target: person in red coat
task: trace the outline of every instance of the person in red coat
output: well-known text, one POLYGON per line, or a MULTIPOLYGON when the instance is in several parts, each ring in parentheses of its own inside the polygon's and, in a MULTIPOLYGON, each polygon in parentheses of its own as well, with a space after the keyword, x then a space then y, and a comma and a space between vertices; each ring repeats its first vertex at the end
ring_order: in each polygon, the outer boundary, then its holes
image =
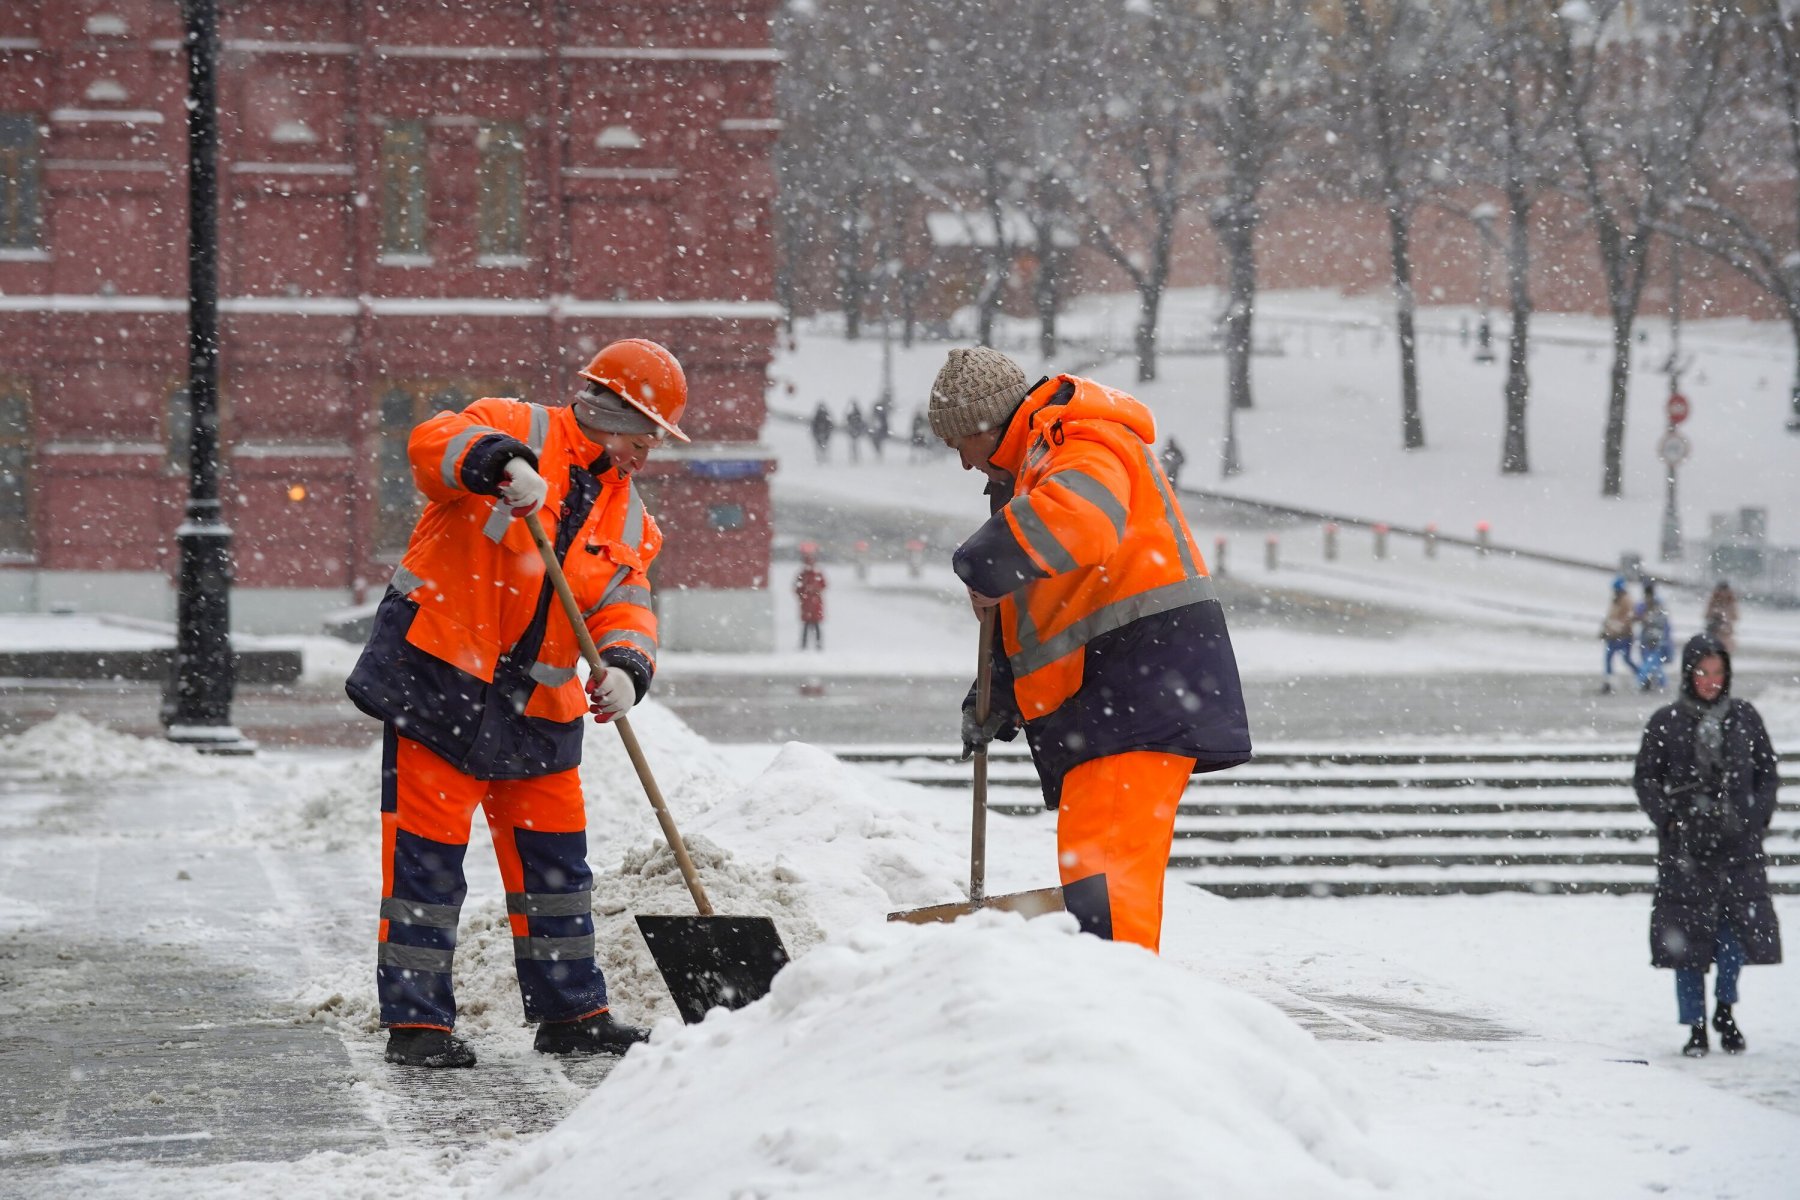
POLYGON ((809 543, 801 547, 802 567, 795 577, 794 590, 799 602, 802 627, 801 632, 800 649, 805 650, 810 638, 817 649, 822 650, 822 634, 821 627, 824 616, 824 594, 827 584, 826 575, 817 567, 817 548, 809 543))

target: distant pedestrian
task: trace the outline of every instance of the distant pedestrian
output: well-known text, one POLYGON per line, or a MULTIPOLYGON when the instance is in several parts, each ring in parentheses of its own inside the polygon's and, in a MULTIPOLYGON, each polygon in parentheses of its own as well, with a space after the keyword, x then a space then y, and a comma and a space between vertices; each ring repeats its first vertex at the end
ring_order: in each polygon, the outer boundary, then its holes
POLYGON ((1625 579, 1618 577, 1613 580, 1611 601, 1601 626, 1599 635, 1604 643, 1604 678, 1601 688, 1602 694, 1611 694, 1613 690, 1613 666, 1615 658, 1622 657, 1626 670, 1635 677, 1637 670, 1632 654, 1634 614, 1625 579))
POLYGON ((1728 653, 1736 653, 1735 628, 1739 618, 1739 605, 1738 598, 1727 580, 1720 579, 1709 597, 1704 610, 1704 631, 1719 640, 1728 653))
POLYGON ((802 566, 795 578, 793 589, 798 599, 801 624, 800 650, 805 650, 810 638, 816 648, 822 651, 822 622, 824 618, 824 595, 827 585, 826 577, 817 565, 817 547, 808 543, 801 546, 802 566))
POLYGON ((844 428, 848 439, 851 462, 857 462, 860 458, 860 443, 867 430, 865 419, 857 401, 852 399, 849 404, 844 421, 844 428))
POLYGON ((1163 470, 1172 488, 1179 488, 1179 476, 1187 458, 1174 438, 1166 439, 1160 458, 1163 470))
POLYGON ((877 459, 882 459, 884 445, 890 435, 889 404, 884 401, 879 401, 872 407, 869 438, 877 459))
POLYGON ((921 409, 915 411, 911 424, 909 461, 916 462, 929 461, 931 447, 929 422, 925 412, 921 409))
POLYGON ((816 450, 816 460, 821 463, 827 462, 829 443, 835 428, 835 423, 828 408, 824 402, 820 402, 816 408, 811 421, 811 432, 816 450))
POLYGON ((1692 1031, 1681 1053, 1696 1058, 1709 1053, 1704 987, 1706 971, 1717 962, 1713 1024, 1727 1053, 1741 1053, 1747 1046, 1734 1017, 1740 967, 1781 962, 1780 930, 1768 883, 1763 840, 1775 812, 1779 784, 1778 761, 1764 724, 1753 704, 1730 697, 1731 655, 1716 638, 1700 633, 1683 648, 1679 700, 1654 712, 1645 730, 1634 773, 1636 797, 1658 834, 1657 881, 1651 917, 1652 966, 1675 970, 1679 1020, 1692 1031))
POLYGON ((1667 681, 1664 668, 1672 649, 1672 631, 1668 615, 1656 593, 1654 583, 1646 581, 1643 586, 1644 599, 1635 609, 1639 654, 1638 679, 1641 691, 1649 691, 1654 687, 1658 692, 1667 691, 1667 681))

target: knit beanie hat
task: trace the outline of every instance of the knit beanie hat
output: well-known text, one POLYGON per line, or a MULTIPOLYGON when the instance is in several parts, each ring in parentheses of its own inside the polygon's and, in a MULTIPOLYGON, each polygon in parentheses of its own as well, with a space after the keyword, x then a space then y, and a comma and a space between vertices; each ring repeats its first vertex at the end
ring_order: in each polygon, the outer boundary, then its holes
POLYGON ((928 412, 931 428, 940 439, 949 440, 1004 427, 1027 393, 1028 383, 1020 367, 1006 355, 985 346, 951 349, 931 389, 928 412))
POLYGON ((575 396, 573 405, 581 422, 593 429, 610 433, 638 435, 660 432, 660 427, 647 416, 629 404, 615 392, 601 385, 590 383, 575 396))

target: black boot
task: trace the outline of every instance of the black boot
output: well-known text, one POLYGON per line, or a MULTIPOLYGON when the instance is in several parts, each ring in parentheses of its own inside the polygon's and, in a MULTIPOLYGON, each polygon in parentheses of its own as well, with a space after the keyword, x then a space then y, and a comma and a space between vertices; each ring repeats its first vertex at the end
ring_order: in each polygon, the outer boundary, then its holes
POLYGON ((1682 1049, 1682 1054, 1688 1057, 1697 1058, 1707 1056, 1710 1048, 1706 1025, 1703 1021, 1692 1025, 1690 1039, 1682 1049))
POLYGON ((476 1056, 468 1044, 447 1031, 434 1028, 409 1027, 391 1029, 386 1054, 386 1061, 402 1065, 435 1068, 466 1068, 476 1065, 476 1056))
POLYGON ((1712 1026, 1720 1035, 1720 1046, 1726 1053, 1736 1054, 1745 1052, 1746 1042, 1741 1032, 1735 1023, 1730 1005, 1718 1004, 1712 1020, 1712 1026))
POLYGON ((648 1030, 615 1021, 608 1010, 592 1016, 566 1022, 545 1022, 539 1025, 534 1041, 534 1049, 541 1053, 562 1055, 589 1054, 623 1055, 631 1045, 648 1041, 648 1030))

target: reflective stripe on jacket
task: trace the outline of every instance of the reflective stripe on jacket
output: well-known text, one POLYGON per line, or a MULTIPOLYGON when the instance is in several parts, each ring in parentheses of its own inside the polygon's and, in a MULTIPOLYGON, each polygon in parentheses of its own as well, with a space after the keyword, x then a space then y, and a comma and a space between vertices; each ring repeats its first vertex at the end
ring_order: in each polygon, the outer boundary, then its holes
POLYGON ((1248 760, 1251 750, 1242 692, 1230 639, 1208 570, 1154 453, 1154 421, 1147 407, 1129 395, 1089 380, 1063 375, 1038 383, 1012 418, 991 461, 1015 479, 1010 495, 999 495, 993 517, 954 553, 958 576, 978 593, 1002 598, 996 676, 1024 726, 1048 801, 1055 806, 1063 773, 1081 762, 1130 750, 1154 750, 1195 758, 1197 771, 1219 770, 1248 760))
POLYGON ((602 448, 583 433, 570 410, 488 397, 459 412, 440 413, 416 427, 408 443, 413 477, 429 501, 378 611, 368 644, 345 687, 356 705, 479 779, 525 778, 567 769, 579 764, 586 697, 576 673, 579 645, 554 593, 531 535, 496 496, 506 463, 516 456, 534 463, 549 489, 540 514, 603 661, 628 672, 641 699, 654 676, 657 631, 647 572, 661 545, 661 535, 630 479, 607 466, 602 448))

